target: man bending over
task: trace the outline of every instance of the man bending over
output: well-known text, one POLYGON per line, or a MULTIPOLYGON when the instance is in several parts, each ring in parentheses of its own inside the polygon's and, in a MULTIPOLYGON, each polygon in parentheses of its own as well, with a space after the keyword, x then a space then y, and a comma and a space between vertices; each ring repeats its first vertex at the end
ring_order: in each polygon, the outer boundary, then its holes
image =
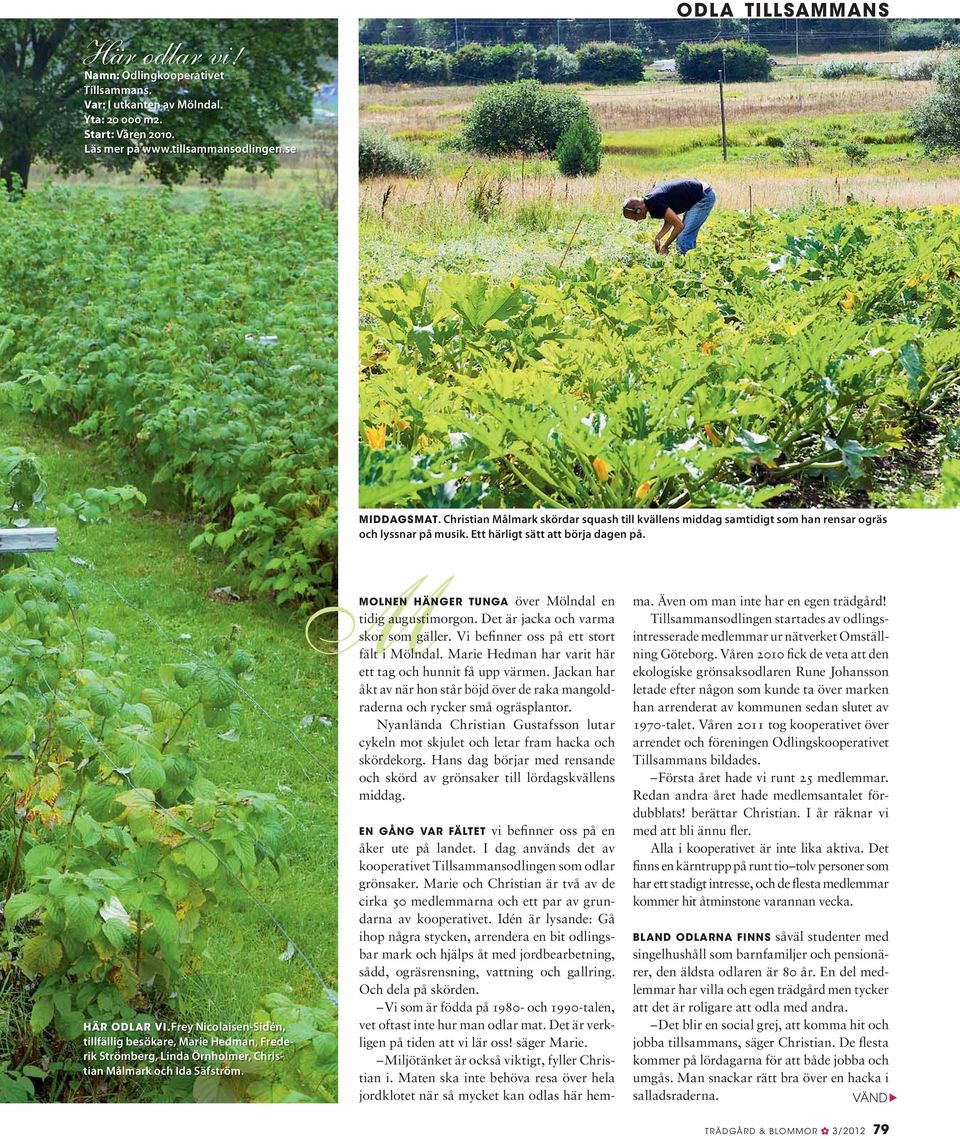
POLYGON ((642 221, 649 216, 664 222, 653 244, 657 252, 663 254, 676 239, 678 254, 685 254, 695 247, 698 233, 716 203, 716 196, 711 187, 696 180, 687 179, 664 182, 642 196, 627 198, 623 205, 623 216, 629 220, 642 221))

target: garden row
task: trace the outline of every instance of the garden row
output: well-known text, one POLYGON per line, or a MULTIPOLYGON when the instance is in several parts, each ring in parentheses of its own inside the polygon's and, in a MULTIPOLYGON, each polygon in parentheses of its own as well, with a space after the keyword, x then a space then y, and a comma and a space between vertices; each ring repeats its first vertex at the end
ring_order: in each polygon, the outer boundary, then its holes
POLYGON ((195 547, 211 547, 226 559, 237 588, 284 603, 316 607, 334 595, 336 558, 336 220, 310 199, 236 205, 212 192, 197 211, 186 211, 166 192, 108 197, 104 193, 65 187, 0 201, 0 402, 19 404, 40 416, 68 423, 76 434, 96 440, 132 481, 152 480, 159 494, 184 505, 199 519, 195 547))

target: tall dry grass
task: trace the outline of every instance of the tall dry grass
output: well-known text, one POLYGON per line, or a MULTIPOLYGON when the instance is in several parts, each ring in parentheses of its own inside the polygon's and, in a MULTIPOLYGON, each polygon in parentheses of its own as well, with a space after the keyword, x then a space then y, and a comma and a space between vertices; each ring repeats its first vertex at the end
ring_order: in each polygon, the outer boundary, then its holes
MULTIPOLYGON (((845 80, 795 79, 727 85, 725 96, 730 123, 771 121, 794 116, 816 116, 856 112, 863 114, 902 111, 930 93, 932 82, 853 78, 845 80)), ((677 83, 651 82, 636 85, 578 90, 591 107, 603 131, 679 126, 715 125, 718 115, 718 93, 714 85, 686 85, 677 83)), ((376 126, 389 131, 432 131, 455 128, 482 88, 474 86, 424 87, 369 86, 361 88, 360 115, 362 124, 376 126)))
MULTIPOLYGON (((904 208, 960 204, 960 169, 937 178, 922 181, 864 171, 837 174, 813 168, 801 171, 758 167, 747 172, 734 167, 728 173, 710 169, 709 181, 717 193, 719 209, 783 209, 805 205, 816 200, 840 204, 851 198, 859 202, 904 208)), ((450 237, 476 221, 469 208, 470 195, 482 179, 493 179, 494 175, 470 171, 462 180, 444 176, 415 179, 374 179, 361 184, 361 208, 368 217, 382 215, 386 227, 433 238, 450 237)), ((499 216, 504 220, 523 207, 546 206, 570 213, 600 214, 619 221, 622 198, 639 190, 620 169, 608 165, 595 177, 568 179, 558 175, 545 163, 523 178, 498 178, 499 216)))

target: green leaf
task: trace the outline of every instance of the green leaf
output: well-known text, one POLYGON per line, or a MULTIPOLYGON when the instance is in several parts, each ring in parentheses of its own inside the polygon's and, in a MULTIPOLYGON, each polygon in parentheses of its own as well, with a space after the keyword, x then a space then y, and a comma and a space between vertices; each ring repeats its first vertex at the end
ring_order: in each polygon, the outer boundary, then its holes
POLYGON ((122 699, 100 683, 95 683, 87 686, 84 690, 90 708, 100 717, 108 718, 116 713, 122 705, 122 699))
POLYGON ((63 904, 67 928, 78 936, 85 940, 92 938, 95 934, 97 929, 97 923, 98 901, 92 897, 73 894, 66 896, 63 900, 63 904))
POLYGON ((164 904, 159 900, 152 903, 149 909, 149 915, 153 923, 154 928, 161 942, 175 945, 179 939, 179 925, 173 908, 164 904))
POLYGON ((919 381, 923 374, 924 370, 921 358, 916 344, 911 342, 904 345, 900 351, 900 362, 908 378, 908 386, 912 395, 919 395, 919 381))
POLYGON ((203 702, 213 708, 227 708, 233 700, 237 690, 235 681, 226 671, 214 665, 204 663, 197 667, 197 677, 203 702))
POLYGON ((122 949, 132 934, 129 925, 120 918, 113 918, 113 917, 103 923, 102 930, 104 935, 113 947, 117 949, 122 949))
POLYGON ((56 865, 62 857, 61 851, 49 844, 40 844, 30 849, 23 860, 24 870, 29 877, 33 878, 38 876, 48 869, 56 865))
POLYGON ((211 1104, 222 1103, 235 1103, 239 1101, 242 1086, 236 1078, 223 1077, 216 1075, 198 1076, 194 1083, 193 1095, 195 1102, 211 1104))
POLYGON ((30 1019, 30 1027, 34 1034, 38 1035, 46 1029, 53 1019, 54 1013, 54 1004, 51 996, 43 996, 35 999, 30 1019))
POLYGON ((44 903, 43 898, 35 894, 27 892, 13 895, 3 908, 4 919, 8 927, 12 927, 17 922, 23 918, 36 912, 44 903))
POLYGON ((200 881, 205 881, 215 874, 219 864, 216 854, 209 847, 198 841, 192 840, 183 849, 183 859, 185 864, 200 881))
POLYGON ((137 786, 146 788, 153 791, 159 790, 166 781, 166 775, 162 764, 158 757, 145 749, 135 764, 131 774, 133 782, 137 786))
POLYGON ((241 677, 250 672, 254 664, 253 656, 241 650, 236 650, 231 656, 227 663, 227 667, 232 674, 237 677, 241 677))
POLYGON ((859 480, 864 476, 864 472, 862 463, 863 459, 883 454, 883 447, 863 447, 855 440, 850 440, 840 443, 828 436, 825 440, 828 449, 840 451, 845 467, 852 478, 859 480))
MULTIPOLYGON (((28 729, 26 724, 21 720, 12 717, 6 714, 0 714, 0 753, 21 752, 28 738, 28 729)), ((5 597, 5 594, 0 594, 0 598, 5 597)))
POLYGON ((84 1015, 78 1010, 57 1008, 55 1015, 55 1025, 60 1036, 65 1040, 70 1041, 78 1039, 84 1032, 84 1015))
POLYGON ((45 934, 40 934, 24 942, 22 950, 22 961, 24 966, 29 973, 47 976, 54 972, 63 958, 63 947, 58 940, 45 934))
POLYGON ((214 820, 216 813, 216 803, 210 799, 197 799, 193 802, 192 819, 194 826, 202 828, 214 820))

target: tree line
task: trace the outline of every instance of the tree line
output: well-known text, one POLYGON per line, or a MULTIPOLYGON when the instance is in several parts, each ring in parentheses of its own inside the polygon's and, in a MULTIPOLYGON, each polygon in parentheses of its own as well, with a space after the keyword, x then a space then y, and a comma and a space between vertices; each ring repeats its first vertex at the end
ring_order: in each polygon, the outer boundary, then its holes
POLYGON ((799 50, 803 53, 881 49, 928 50, 946 43, 960 43, 960 19, 893 20, 887 19, 663 19, 639 20, 618 18, 596 19, 535 19, 469 18, 421 19, 361 19, 360 42, 365 45, 396 44, 454 51, 471 42, 483 45, 527 43, 541 49, 551 44, 573 50, 590 43, 610 40, 636 47, 647 55, 671 54, 681 42, 697 43, 720 39, 741 39, 764 46, 773 53, 799 50))

